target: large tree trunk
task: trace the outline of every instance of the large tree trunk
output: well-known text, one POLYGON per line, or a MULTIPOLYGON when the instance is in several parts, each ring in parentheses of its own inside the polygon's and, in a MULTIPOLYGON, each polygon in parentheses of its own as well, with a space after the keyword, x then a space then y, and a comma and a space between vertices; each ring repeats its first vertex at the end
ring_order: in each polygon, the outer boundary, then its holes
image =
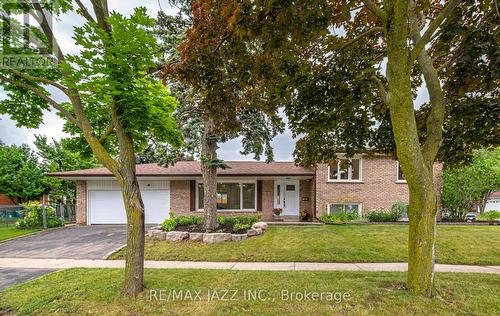
POLYGON ((126 255, 125 278, 123 290, 126 295, 135 296, 143 291, 144 252, 145 221, 144 207, 137 179, 135 175, 135 170, 128 170, 123 172, 123 178, 120 182, 121 189, 127 216, 127 242, 126 255))
POLYGON ((411 83, 411 72, 412 62, 409 57, 408 34, 408 1, 400 0, 395 0, 386 2, 387 21, 385 33, 388 59, 387 70, 389 104, 394 136, 397 149, 397 155, 409 186, 410 198, 409 214, 408 273, 407 278, 408 288, 411 292, 430 295, 432 290, 433 280, 435 229, 435 216, 437 209, 436 194, 433 185, 433 157, 434 147, 423 154, 419 139, 413 106, 411 83))
POLYGON ((206 117, 204 121, 204 130, 202 146, 202 153, 201 166, 204 185, 204 198, 203 202, 204 208, 204 226, 207 231, 213 231, 218 227, 217 216, 217 166, 215 162, 217 158, 217 140, 214 134, 214 123, 212 119, 206 117))
POLYGON ((112 113, 112 120, 118 141, 120 162, 116 176, 120 185, 121 189, 127 217, 127 244, 126 255, 125 278, 123 292, 129 296, 137 296, 143 289, 145 228, 145 220, 144 207, 136 174, 136 161, 132 135, 126 131, 122 125, 117 107, 114 107, 112 113))

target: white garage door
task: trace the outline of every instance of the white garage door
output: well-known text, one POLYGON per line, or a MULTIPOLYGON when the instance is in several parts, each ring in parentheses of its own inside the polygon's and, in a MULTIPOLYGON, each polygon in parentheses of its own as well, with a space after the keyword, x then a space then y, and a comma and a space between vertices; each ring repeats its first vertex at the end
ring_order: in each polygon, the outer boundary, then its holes
MULTIPOLYGON (((125 210, 120 190, 94 190, 90 189, 88 192, 88 200, 89 224, 126 224, 126 217, 125 210)), ((148 190, 141 187, 141 192, 145 208, 145 222, 148 224, 157 224, 162 222, 169 217, 170 202, 168 189, 162 189, 148 190)))

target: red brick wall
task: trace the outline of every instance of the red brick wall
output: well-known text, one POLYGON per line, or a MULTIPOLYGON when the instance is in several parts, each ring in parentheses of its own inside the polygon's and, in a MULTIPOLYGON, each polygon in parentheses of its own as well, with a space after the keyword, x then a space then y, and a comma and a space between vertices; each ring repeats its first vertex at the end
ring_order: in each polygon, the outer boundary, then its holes
MULTIPOLYGON (((389 157, 375 157, 371 158, 363 157, 362 162, 362 182, 328 182, 328 168, 326 164, 321 164, 317 166, 316 179, 316 216, 320 216, 326 213, 328 203, 341 202, 345 202, 362 203, 362 210, 364 214, 372 209, 381 207, 389 209, 396 201, 408 202, 408 187, 406 183, 396 183, 397 161, 389 157)), ((441 164, 436 164, 434 167, 435 180, 436 186, 440 188, 441 170, 441 164)))
POLYGON ((80 225, 87 225, 87 182, 83 180, 80 180, 76 181, 76 192, 77 196, 76 205, 76 223, 80 225))
POLYGON ((274 199, 274 181, 272 180, 263 180, 262 183, 262 220, 268 221, 273 219, 274 199))
POLYGON ((303 180, 300 180, 299 198, 300 208, 299 206, 299 211, 307 210, 311 215, 314 210, 314 179, 307 179, 303 180), (303 201, 303 198, 308 198, 308 201, 303 201))

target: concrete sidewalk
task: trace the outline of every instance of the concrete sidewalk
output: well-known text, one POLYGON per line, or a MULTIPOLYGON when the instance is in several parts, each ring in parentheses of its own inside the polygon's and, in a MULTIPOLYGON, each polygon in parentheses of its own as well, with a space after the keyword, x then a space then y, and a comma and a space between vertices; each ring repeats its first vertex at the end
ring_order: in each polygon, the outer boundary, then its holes
MULTIPOLYGON (((240 270, 294 271, 407 271, 407 263, 317 263, 295 262, 206 262, 180 261, 151 261, 145 260, 145 268, 161 269, 165 268, 170 269, 217 269, 240 270)), ((123 268, 125 264, 124 260, 76 259, 43 259, 21 258, 0 258, 0 268, 50 269, 85 268, 123 268)), ((482 273, 500 274, 500 266, 453 265, 443 264, 436 264, 435 269, 438 272, 482 273)))

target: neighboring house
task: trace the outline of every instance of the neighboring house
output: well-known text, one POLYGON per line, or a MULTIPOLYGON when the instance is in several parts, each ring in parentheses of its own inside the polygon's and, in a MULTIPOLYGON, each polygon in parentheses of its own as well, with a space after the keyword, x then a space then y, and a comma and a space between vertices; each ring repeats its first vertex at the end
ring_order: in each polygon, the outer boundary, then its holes
POLYGON ((15 206, 19 204, 17 199, 16 198, 12 199, 5 195, 6 194, 0 193, 0 206, 4 207, 11 206, 15 206))
POLYGON ((500 211, 500 191, 496 191, 498 192, 491 192, 488 196, 485 203, 484 208, 484 212, 493 211, 500 211))
MULTIPOLYGON (((300 210, 306 210, 316 217, 329 213, 348 211, 356 212, 361 215, 374 208, 389 208, 397 201, 408 203, 408 188, 397 161, 387 156, 361 156, 351 159, 350 165, 341 162, 330 165, 323 164, 309 168, 297 166, 292 162, 275 162, 269 163, 249 161, 226 161, 230 168, 218 171, 218 207, 221 214, 254 214, 261 211, 263 220, 273 220, 273 208, 282 208, 284 217, 298 218, 300 210)), ((173 166, 166 168, 153 164, 138 165, 136 170, 145 206, 145 215, 146 223, 160 223, 167 217, 170 209, 177 215, 203 214, 203 184, 199 161, 180 161, 173 166)), ((121 224, 127 222, 119 186, 106 168, 90 169, 53 173, 48 175, 77 181, 77 224, 121 224)), ((440 187, 441 165, 435 164, 436 187, 440 187)))

